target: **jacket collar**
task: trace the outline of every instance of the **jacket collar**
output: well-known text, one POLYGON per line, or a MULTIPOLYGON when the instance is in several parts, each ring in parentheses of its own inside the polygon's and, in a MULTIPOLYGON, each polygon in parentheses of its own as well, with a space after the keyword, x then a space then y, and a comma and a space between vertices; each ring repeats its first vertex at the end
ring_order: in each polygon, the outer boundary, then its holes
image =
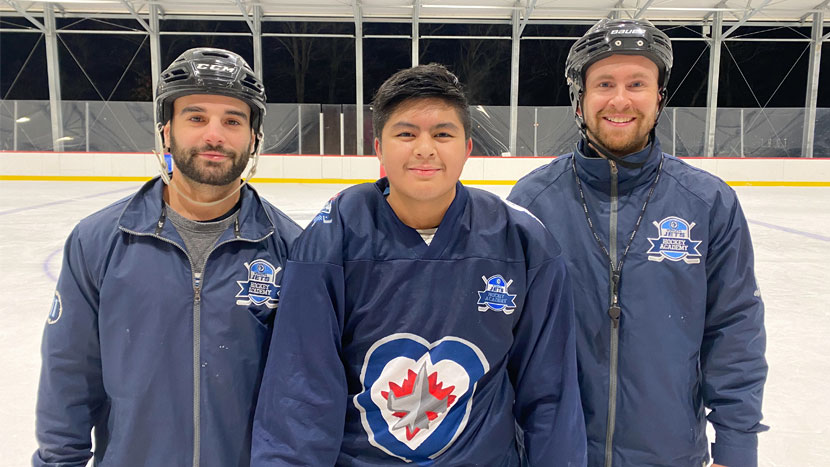
MULTIPOLYGON (((662 154, 661 146, 659 140, 655 137, 654 142, 642 150, 628 155, 624 160, 634 162, 645 162, 642 167, 630 169, 617 165, 618 172, 617 179, 619 192, 627 192, 638 186, 651 182, 655 176, 662 154)), ((611 167, 609 161, 591 149, 587 148, 584 140, 580 140, 576 145, 574 160, 578 175, 583 182, 595 189, 610 194, 611 182, 611 167)))
MULTIPOLYGON (((118 222, 120 228, 140 234, 155 234, 161 217, 164 182, 159 177, 155 177, 142 186, 134 196, 130 199, 122 212, 118 222)), ((240 238, 248 240, 257 240, 265 237, 276 230, 274 221, 266 210, 262 201, 255 189, 250 185, 246 185, 240 190, 242 199, 238 220, 240 232, 240 238)), ((160 236, 168 237, 168 233, 175 228, 166 221, 160 236)), ((221 242, 230 232, 226 232, 220 239, 221 242)))

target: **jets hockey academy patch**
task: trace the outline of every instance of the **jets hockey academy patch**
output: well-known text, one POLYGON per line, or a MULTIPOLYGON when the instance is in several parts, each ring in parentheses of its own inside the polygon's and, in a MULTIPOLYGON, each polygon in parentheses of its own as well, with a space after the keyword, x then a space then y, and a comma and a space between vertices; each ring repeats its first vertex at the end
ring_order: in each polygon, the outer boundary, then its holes
POLYGON ((237 300, 236 305, 265 305, 269 308, 273 309, 277 308, 279 297, 280 286, 275 283, 277 274, 281 271, 281 267, 276 268, 268 262, 262 259, 258 259, 250 263, 244 263, 245 268, 248 270, 248 280, 244 281, 236 281, 241 289, 236 295, 237 300))
POLYGON ((362 391, 354 397, 354 404, 360 410, 362 424, 371 444, 390 455, 408 462, 429 463, 449 448, 465 428, 472 405, 477 382, 489 369, 489 364, 480 349, 470 342, 460 338, 449 336, 432 343, 415 334, 397 333, 376 341, 367 353, 361 372, 362 391))
POLYGON ((495 275, 488 278, 484 276, 481 277, 485 284, 485 290, 478 291, 479 299, 477 303, 479 312, 486 312, 487 310, 500 311, 508 315, 512 314, 516 307, 515 300, 517 294, 508 294, 508 287, 512 284, 512 280, 507 281, 500 275, 495 275))
POLYGON ((652 222, 658 230, 658 238, 648 238, 651 246, 647 253, 649 261, 661 262, 665 259, 672 261, 683 261, 687 264, 696 264, 700 262, 700 254, 697 248, 702 242, 691 239, 691 230, 695 226, 694 222, 690 223, 678 217, 668 217, 659 222, 652 222))
POLYGON ((55 324, 59 320, 62 315, 62 303, 60 294, 56 289, 55 294, 47 320, 48 325, 55 324))

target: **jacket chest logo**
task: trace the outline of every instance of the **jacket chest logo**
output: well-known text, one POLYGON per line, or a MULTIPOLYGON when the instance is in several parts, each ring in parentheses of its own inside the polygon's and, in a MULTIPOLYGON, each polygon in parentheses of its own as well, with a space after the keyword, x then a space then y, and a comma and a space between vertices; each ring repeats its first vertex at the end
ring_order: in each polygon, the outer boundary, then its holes
POLYGON ((354 403, 360 412, 362 424, 372 445, 390 455, 408 462, 429 464, 449 448, 466 426, 477 382, 489 369, 489 364, 480 349, 469 341, 450 335, 432 343, 417 335, 406 333, 398 333, 383 338, 374 343, 367 353, 361 373, 362 391, 354 397, 354 403))
POLYGON ((276 284, 276 276, 281 271, 281 267, 275 267, 266 260, 258 259, 250 263, 243 263, 248 272, 248 280, 244 281, 236 281, 241 289, 235 296, 239 300, 235 301, 237 305, 264 305, 272 309, 277 308, 279 297, 280 286, 276 284))
POLYGON ((488 278, 484 276, 481 277, 485 284, 485 289, 478 292, 479 298, 477 303, 479 312, 484 312, 491 310, 498 312, 503 312, 507 315, 512 314, 516 308, 515 299, 517 295, 508 293, 508 287, 512 284, 512 280, 506 281, 502 276, 497 274, 488 278))
POLYGON ((651 248, 647 252, 649 261, 661 262, 666 259, 676 262, 683 261, 687 264, 696 264, 700 262, 700 254, 697 248, 703 242, 691 239, 691 230, 695 226, 694 222, 690 223, 678 217, 668 217, 658 222, 652 222, 658 231, 658 238, 647 238, 651 244, 651 248))

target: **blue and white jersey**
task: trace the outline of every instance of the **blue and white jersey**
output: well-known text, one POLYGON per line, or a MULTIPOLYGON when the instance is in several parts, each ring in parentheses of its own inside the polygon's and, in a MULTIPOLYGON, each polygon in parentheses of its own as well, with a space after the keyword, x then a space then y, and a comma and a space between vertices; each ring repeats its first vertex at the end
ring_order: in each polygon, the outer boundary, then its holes
POLYGON ((574 296, 580 385, 588 435, 588 464, 620 467, 654 465, 680 467, 698 467, 709 458, 704 408, 712 409, 707 418, 715 427, 717 439, 711 450, 716 464, 754 467, 757 461, 757 432, 762 431, 761 401, 767 370, 765 359, 764 308, 753 271, 753 253, 748 227, 735 192, 720 179, 662 152, 657 141, 652 154, 650 147, 626 157, 626 161, 645 163, 638 170, 617 166, 615 172, 607 159, 586 156, 580 151, 557 158, 518 181, 508 199, 531 210, 546 225, 562 246, 573 284, 579 284, 574 296), (574 172, 576 166, 587 208, 597 235, 616 263, 620 262, 657 173, 661 172, 621 270, 618 299, 621 309, 617 326, 608 315, 612 296, 610 264, 587 222, 574 172))
POLYGON ((577 384, 570 283, 555 240, 536 218, 488 193, 457 184, 457 194, 428 246, 413 228, 403 225, 385 199, 386 179, 349 188, 332 199, 297 241, 286 267, 283 293, 254 423, 252 465, 448 465, 518 466, 525 450, 531 466, 585 466, 585 434, 577 384))

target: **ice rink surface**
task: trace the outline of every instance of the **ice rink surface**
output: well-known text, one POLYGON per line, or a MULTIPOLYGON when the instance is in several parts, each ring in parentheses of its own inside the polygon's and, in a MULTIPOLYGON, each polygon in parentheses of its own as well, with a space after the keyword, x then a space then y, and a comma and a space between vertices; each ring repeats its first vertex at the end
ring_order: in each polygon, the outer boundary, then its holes
MULTIPOLYGON (((756 259, 756 272, 766 306, 767 354, 770 370, 764 398, 764 421, 772 429, 760 436, 759 460, 762 467, 807 466, 830 466, 830 309, 830 187, 736 187, 753 235, 756 259)), ((133 192, 141 183, 3 181, 0 185, 0 230, 7 235, 0 243, 0 375, 3 383, 0 387, 0 467, 26 466, 34 449, 34 408, 40 361, 40 340, 59 271, 64 240, 76 223, 85 216, 133 192)), ((258 184, 258 191, 304 227, 329 197, 347 185, 297 184, 258 184)), ((508 186, 483 187, 505 197, 510 190, 508 186)))

